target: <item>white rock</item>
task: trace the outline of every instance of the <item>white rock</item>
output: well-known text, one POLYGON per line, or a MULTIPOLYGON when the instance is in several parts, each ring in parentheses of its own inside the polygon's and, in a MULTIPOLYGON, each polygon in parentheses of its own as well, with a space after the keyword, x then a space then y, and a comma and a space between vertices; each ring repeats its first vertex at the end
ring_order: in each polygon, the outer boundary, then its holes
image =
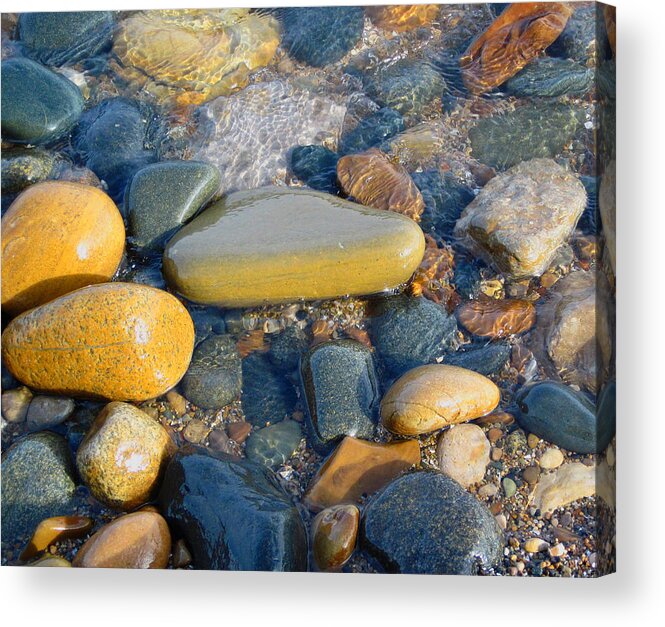
POLYGON ((541 514, 553 510, 585 497, 593 496, 596 492, 596 466, 587 466, 578 462, 573 462, 562 466, 552 473, 542 476, 530 498, 531 506, 541 510, 541 514))
POLYGON ((439 466, 442 472, 452 478, 465 488, 483 480, 485 473, 486 467, 489 462, 490 445, 483 431, 479 426, 472 424, 463 424, 453 426, 442 434, 439 440, 437 451, 439 466))

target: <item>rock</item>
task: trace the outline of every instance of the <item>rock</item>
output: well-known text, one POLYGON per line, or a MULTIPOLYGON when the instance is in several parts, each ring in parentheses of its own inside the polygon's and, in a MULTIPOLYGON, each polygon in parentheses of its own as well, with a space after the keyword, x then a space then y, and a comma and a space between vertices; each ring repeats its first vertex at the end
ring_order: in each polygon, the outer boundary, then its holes
POLYGON ((379 388, 371 350, 354 340, 336 340, 322 343, 313 348, 303 359, 301 366, 301 374, 304 394, 308 408, 308 427, 313 446, 318 450, 326 451, 334 443, 348 435, 369 440, 375 435, 378 418, 379 388))
POLYGON ((62 137, 74 126, 83 109, 84 100, 78 88, 66 78, 27 58, 15 57, 2 61, 1 81, 3 85, 2 94, 2 134, 5 141, 24 144, 50 144, 62 137))
POLYGON ((362 545, 378 559, 387 572, 407 574, 476 574, 479 568, 486 569, 497 565, 502 558, 503 541, 502 534, 489 510, 453 480, 438 472, 420 471, 399 477, 371 500, 366 507, 362 531, 362 545))
POLYGON ((445 82, 441 74, 431 64, 423 60, 415 60, 406 58, 388 66, 380 66, 372 74, 364 76, 363 81, 367 95, 383 107, 388 107, 394 109, 404 116, 419 117, 425 108, 434 104, 435 100, 441 98, 446 88, 445 82))
POLYGON ((227 307, 246 306, 377 293, 393 288, 408 280, 422 259, 424 240, 421 230, 410 220, 402 216, 364 207, 323 193, 293 188, 266 187, 261 189, 235 193, 214 204, 179 232, 169 243, 164 253, 163 272, 171 285, 191 301, 227 307))
POLYGON ((124 250, 125 232, 122 218, 116 206, 105 193, 93 187, 75 183, 55 181, 39 183, 24 191, 12 204, 2 219, 2 308, 12 316, 85 286, 111 280, 120 264, 124 250))
POLYGON ((486 467, 489 462, 490 445, 482 429, 476 425, 468 424, 454 426, 442 433, 437 446, 437 454, 439 469, 446 475, 458 482, 462 487, 466 488, 483 480, 485 473, 486 467))
POLYGON ((273 472, 264 466, 246 461, 234 461, 225 456, 214 457, 204 449, 188 446, 181 449, 168 467, 159 500, 161 508, 173 529, 184 538, 194 558, 193 565, 196 569, 240 570, 307 571, 307 536, 300 514, 278 484, 273 472))
POLYGON ((496 339, 524 333, 532 328, 536 320, 536 308, 530 301, 515 299, 498 300, 493 299, 466 301, 455 311, 459 324, 472 334, 481 337, 496 339))
POLYGON ((574 10, 566 25, 565 29, 548 49, 548 53, 556 56, 574 60, 585 65, 593 66, 598 58, 602 59, 607 56, 608 43, 603 35, 604 28, 599 29, 598 14, 603 12, 593 5, 574 5, 574 10))
POLYGON ((473 94, 482 94, 501 84, 517 72, 554 42, 564 29, 573 9, 566 3, 530 3, 526 4, 511 4, 500 14, 484 32, 471 43, 460 59, 463 81, 468 90, 473 94))
POLYGON ((121 77, 134 85, 136 91, 144 90, 161 101, 181 106, 203 103, 218 96, 227 96, 245 87, 250 73, 271 63, 279 44, 278 24, 272 16, 245 9, 203 9, 199 10, 155 10, 136 12, 120 22, 114 39, 113 54, 117 61, 116 70, 121 77))
POLYGON ((63 395, 100 397, 112 400, 145 400, 157 397, 176 385, 187 369, 193 349, 194 331, 191 318, 180 302, 168 293, 137 284, 107 283, 78 290, 22 314, 9 323, 2 336, 2 357, 12 374, 31 388, 63 395))
POLYGON ((588 466, 578 462, 574 462, 563 465, 554 472, 542 476, 531 497, 530 502, 531 506, 540 510, 544 514, 577 500, 595 495, 596 489, 596 467, 588 466))
POLYGON ((223 314, 218 308, 189 306, 188 309, 194 323, 196 336, 196 345, 213 335, 223 335, 226 331, 226 325, 223 314))
MULTIPOLYGON (((208 435, 207 439, 210 450, 220 453, 225 453, 232 457, 239 459, 235 448, 231 442, 224 429, 218 428, 212 430, 208 435)), ((239 423, 243 425, 247 423, 239 423)))
POLYGON ((282 24, 282 46, 290 56, 299 61, 315 67, 322 67, 337 62, 349 52, 360 40, 364 25, 363 7, 338 6, 340 7, 303 7, 280 9, 278 14, 282 24))
POLYGON ((2 416, 8 423, 22 423, 25 419, 33 396, 29 388, 24 386, 9 390, 3 392, 1 398, 2 416))
POLYGON ((171 548, 171 537, 167 523, 159 513, 152 511, 139 511, 124 515, 101 527, 79 550, 72 563, 73 567, 92 568, 124 568, 147 569, 163 569, 167 567, 171 548))
POLYGON ((292 150, 290 160, 291 171, 299 179, 314 190, 331 194, 337 194, 338 190, 337 179, 337 163, 339 159, 339 155, 325 147, 317 145, 308 145, 304 146, 297 146, 292 150))
POLYGON ((47 555, 34 562, 29 566, 40 567, 72 567, 72 564, 67 560, 59 556, 47 555))
POLYGON ((354 129, 341 137, 339 149, 340 154, 360 153, 378 145, 404 130, 404 121, 400 113, 390 108, 381 108, 370 116, 360 121, 354 129))
POLYGON ((525 388, 515 397, 520 410, 518 421, 523 428, 535 433, 544 439, 569 451, 587 454, 604 451, 614 434, 614 422, 600 422, 601 415, 596 416, 596 409, 586 396, 561 383, 550 381, 542 381, 532 386, 525 388))
POLYGON ((476 346, 463 351, 459 350, 444 356, 443 363, 446 365, 456 366, 473 371, 485 376, 496 375, 501 371, 510 358, 511 350, 509 344, 499 343, 494 343, 484 346, 476 346))
POLYGON ((246 440, 250 433, 252 429, 251 424, 244 422, 234 422, 229 424, 227 428, 228 436, 238 444, 242 444, 246 440))
POLYGON ((509 478, 510 477, 506 477, 502 479, 502 486, 505 498, 507 499, 513 497, 517 490, 516 482, 509 478))
POLYGON ((381 150, 387 153, 391 159, 395 160, 412 172, 412 176, 415 182, 415 174, 414 170, 431 166, 443 148, 444 126, 438 121, 426 121, 409 128, 395 136, 384 141, 380 146, 381 150))
POLYGON ((478 496, 482 498, 489 498, 495 496, 498 492, 499 488, 493 484, 485 484, 478 489, 478 496))
POLYGON ((114 26, 113 13, 109 11, 77 11, 68 12, 20 13, 18 23, 18 36, 28 55, 38 61, 51 66, 71 65, 97 55, 110 47, 114 26))
POLYGON ((302 502, 312 511, 319 511, 327 507, 344 503, 359 502, 364 495, 372 494, 387 484, 404 471, 416 464, 420 464, 420 448, 417 441, 411 440, 381 444, 361 440, 346 436, 313 477, 302 502))
POLYGON ((612 268, 616 273, 616 163, 613 159, 607 166, 601 177, 598 194, 598 205, 602 222, 602 229, 612 268))
POLYGON ((160 123, 154 111, 146 104, 120 97, 106 99, 88 110, 82 115, 73 135, 73 146, 82 162, 108 185, 109 193, 114 199, 121 199, 127 183, 137 171, 159 158, 155 146, 159 137, 160 123))
POLYGON ((384 300, 378 316, 372 320, 370 330, 372 341, 385 365, 392 374, 399 375, 410 369, 433 361, 442 355, 451 344, 457 332, 457 324, 454 316, 448 315, 445 309, 424 298, 411 298, 404 295, 384 300))
POLYGON ((235 342, 231 335, 214 335, 200 343, 195 350, 189 367, 181 383, 181 388, 186 398, 191 402, 201 408, 208 409, 220 409, 233 401, 240 393, 242 385, 242 371, 241 360, 237 350, 235 342))
POLYGON ((265 355, 258 353, 252 353, 242 361, 242 378, 243 384, 241 397, 242 407, 247 421, 256 426, 262 427, 271 422, 278 422, 291 413, 296 403, 297 398, 294 387, 284 375, 273 367, 269 360, 265 355))
POLYGON ((564 59, 541 57, 533 60, 523 69, 505 83, 505 90, 516 97, 526 98, 539 97, 583 96, 593 88, 594 80, 594 69, 586 67, 576 62, 564 59))
POLYGON ((466 208, 455 228, 455 235, 465 238, 466 244, 490 261, 502 272, 512 278, 541 275, 549 266, 556 254, 557 249, 571 234, 586 205, 586 193, 578 178, 551 160, 535 159, 519 165, 492 179, 466 208))
POLYGON ((355 548, 361 514, 355 505, 338 505, 326 509, 317 514, 312 523, 312 554, 315 565, 321 571, 337 571, 346 563, 351 556, 355 548))
POLYGON ((300 425, 292 420, 284 420, 277 423, 253 432, 247 441, 245 450, 247 458, 254 462, 274 468, 286 462, 296 450, 302 438, 302 431, 300 425))
POLYGON ((562 464, 564 460, 563 453, 559 449, 550 447, 541 456, 539 460, 539 464, 542 469, 551 470, 558 468, 562 464))
POLYGON ((127 403, 114 402, 107 405, 96 418, 78 449, 76 460, 79 473, 94 497, 105 504, 118 509, 130 510, 149 501, 155 495, 165 468, 175 451, 175 447, 167 431, 156 421, 134 406, 127 403))
POLYGON ((415 5, 375 6, 369 6, 365 9, 367 15, 375 25, 389 31, 403 32, 413 30, 422 26, 427 26, 438 17, 440 7, 435 4, 421 4, 415 5))
POLYGON ((300 362, 301 355, 307 350, 308 340, 304 332, 297 325, 293 325, 286 328, 273 339, 270 347, 269 356, 271 363, 279 369, 284 371, 291 372, 297 369, 300 362))
POLYGON ((46 518, 59 515, 66 515, 71 511, 75 488, 74 470, 67 444, 63 438, 48 431, 28 435, 16 441, 5 453, 2 460, 2 542, 12 542, 25 535, 32 533, 39 522, 46 518))
POLYGON ((31 559, 40 553, 48 549, 49 546, 57 542, 67 539, 74 539, 83 537, 93 528, 93 520, 85 516, 74 515, 72 516, 59 516, 45 519, 39 523, 28 544, 19 557, 23 562, 31 559))
POLYGON ((390 161, 386 155, 376 148, 372 148, 363 153, 344 156, 337 163, 337 174, 342 190, 365 206, 400 213, 418 222, 424 208, 424 203, 420 192, 404 167, 390 161))
POLYGON ((532 465, 524 469, 522 473, 522 478, 527 484, 531 485, 535 485, 538 481, 540 474, 540 470, 538 466, 532 465))
POLYGON ((510 168, 522 162, 536 158, 552 158, 560 154, 573 138, 584 121, 584 111, 576 106, 545 99, 534 104, 527 104, 505 114, 482 118, 468 131, 473 157, 486 165, 502 170, 510 168))
POLYGON ((33 185, 50 178, 59 159, 57 154, 36 148, 15 148, 13 149, 3 149, 1 165, 1 183, 2 195, 16 194, 33 185))
POLYGON ((173 557, 173 564, 174 568, 184 568, 192 563, 192 557, 190 552, 185 543, 181 538, 174 544, 173 557))
POLYGON ((453 424, 465 422, 484 416, 496 408, 500 399, 499 390, 494 383, 485 377, 469 370, 453 366, 435 364, 414 368, 398 379, 386 393, 381 402, 380 412, 383 425, 389 430, 400 435, 418 435, 431 432, 453 424))
POLYGON ((58 425, 68 419, 75 409, 75 404, 73 400, 65 397, 49 396, 44 396, 40 395, 33 398, 28 409, 26 420, 26 426, 29 431, 37 431, 58 425))
POLYGON ((200 444, 207 436, 210 430, 210 429, 204 421, 197 419, 191 419, 186 425, 182 432, 183 436, 186 441, 196 444, 200 444))
POLYGON ((137 172, 127 188, 125 204, 128 215, 132 241, 137 248, 161 251, 172 234, 183 224, 193 217, 212 197, 219 187, 220 179, 218 170, 209 164, 192 161, 168 161, 148 165, 137 172))
POLYGON ((534 537, 528 539, 524 544, 524 550, 528 553, 536 553, 544 551, 550 547, 549 543, 540 538, 534 537))
POLYGON ((275 80, 268 82, 251 84, 232 96, 217 98, 199 109, 196 135, 191 139, 192 158, 207 162, 217 167, 221 175, 220 194, 239 190, 250 189, 285 181, 291 152, 295 146, 330 143, 334 146, 341 131, 347 107, 337 95, 315 93, 294 82, 275 80))

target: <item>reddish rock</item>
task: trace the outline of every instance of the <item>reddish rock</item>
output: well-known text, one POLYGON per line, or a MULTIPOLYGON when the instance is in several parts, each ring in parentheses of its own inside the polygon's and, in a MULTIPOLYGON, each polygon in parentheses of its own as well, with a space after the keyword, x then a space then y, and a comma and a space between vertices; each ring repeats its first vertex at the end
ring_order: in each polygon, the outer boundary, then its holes
POLYGON ((228 436, 237 443, 240 444, 246 440, 250 433, 252 428, 250 423, 244 422, 236 422, 234 423, 230 423, 227 428, 228 436))
POLYGON ((417 5, 368 6, 365 10, 367 15, 375 25, 383 29, 399 32, 409 31, 419 27, 429 25, 438 15, 440 6, 433 4, 420 4, 417 5))
POLYGON ((74 515, 72 516, 59 516, 46 519, 39 523, 30 541, 21 554, 20 559, 24 561, 28 560, 47 549, 50 545, 62 540, 82 537, 92 529, 93 522, 89 517, 74 515))
POLYGON ((523 333, 531 329, 535 323, 536 317, 536 309, 530 301, 516 299, 510 300, 501 300, 489 299, 487 300, 474 300, 463 303, 456 312, 459 323, 468 331, 476 336, 492 338, 500 338, 523 333))
POLYGON ((339 570, 350 558, 355 548, 360 518, 360 513, 356 505, 337 505, 321 511, 315 518, 312 524, 312 550, 314 561, 318 569, 322 571, 332 571, 339 570))

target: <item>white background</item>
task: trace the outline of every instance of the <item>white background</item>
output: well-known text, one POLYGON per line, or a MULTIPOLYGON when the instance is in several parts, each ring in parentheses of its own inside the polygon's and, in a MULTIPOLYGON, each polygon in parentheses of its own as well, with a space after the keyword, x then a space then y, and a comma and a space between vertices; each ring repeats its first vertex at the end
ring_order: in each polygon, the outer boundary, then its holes
MULTIPOLYGON (((216 626, 266 624, 271 626, 385 624, 445 626, 454 621, 465 627, 480 625, 665 625, 665 524, 663 506, 665 479, 663 456, 665 437, 663 332, 665 327, 665 247, 663 222, 665 181, 663 117, 665 110, 665 19, 662 0, 617 0, 618 93, 618 341, 618 574, 595 581, 461 577, 187 572, 86 571, 74 569, 0 568, 0 608, 5 625, 31 624, 40 619, 49 625, 109 625, 130 624, 181 625, 210 624, 216 626)), ((1 11, 166 8, 217 6, 258 6, 326 4, 319 2, 231 2, 204 0, 96 0, 6 1, 1 11)), ((333 3, 328 4, 383 4, 373 1, 333 3)))

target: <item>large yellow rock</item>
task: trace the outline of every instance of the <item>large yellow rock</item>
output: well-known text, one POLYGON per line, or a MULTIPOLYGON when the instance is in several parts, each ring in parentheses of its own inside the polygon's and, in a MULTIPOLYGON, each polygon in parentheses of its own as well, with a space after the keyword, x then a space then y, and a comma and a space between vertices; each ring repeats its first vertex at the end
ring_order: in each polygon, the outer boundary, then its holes
POLYGON ((109 281, 117 270, 124 252, 125 230, 121 215, 112 200, 103 191, 90 186, 72 182, 50 181, 33 185, 18 196, 2 219, 2 307, 9 315, 14 315, 87 285, 109 281))
POLYGON ((475 372, 461 367, 438 364, 432 364, 415 368, 407 372, 394 383, 382 399, 380 410, 383 425, 392 432, 403 435, 418 435, 431 432, 453 424, 465 422, 484 416, 496 408, 500 400, 500 392, 496 385, 486 377, 475 372))
POLYGON ((124 283, 106 283, 80 289, 20 315, 9 324, 2 335, 2 357, 11 373, 31 388, 66 395, 99 397, 114 400, 145 400, 159 396, 177 384, 189 366, 194 344, 194 327, 188 312, 176 298, 166 292, 143 285, 124 283))

